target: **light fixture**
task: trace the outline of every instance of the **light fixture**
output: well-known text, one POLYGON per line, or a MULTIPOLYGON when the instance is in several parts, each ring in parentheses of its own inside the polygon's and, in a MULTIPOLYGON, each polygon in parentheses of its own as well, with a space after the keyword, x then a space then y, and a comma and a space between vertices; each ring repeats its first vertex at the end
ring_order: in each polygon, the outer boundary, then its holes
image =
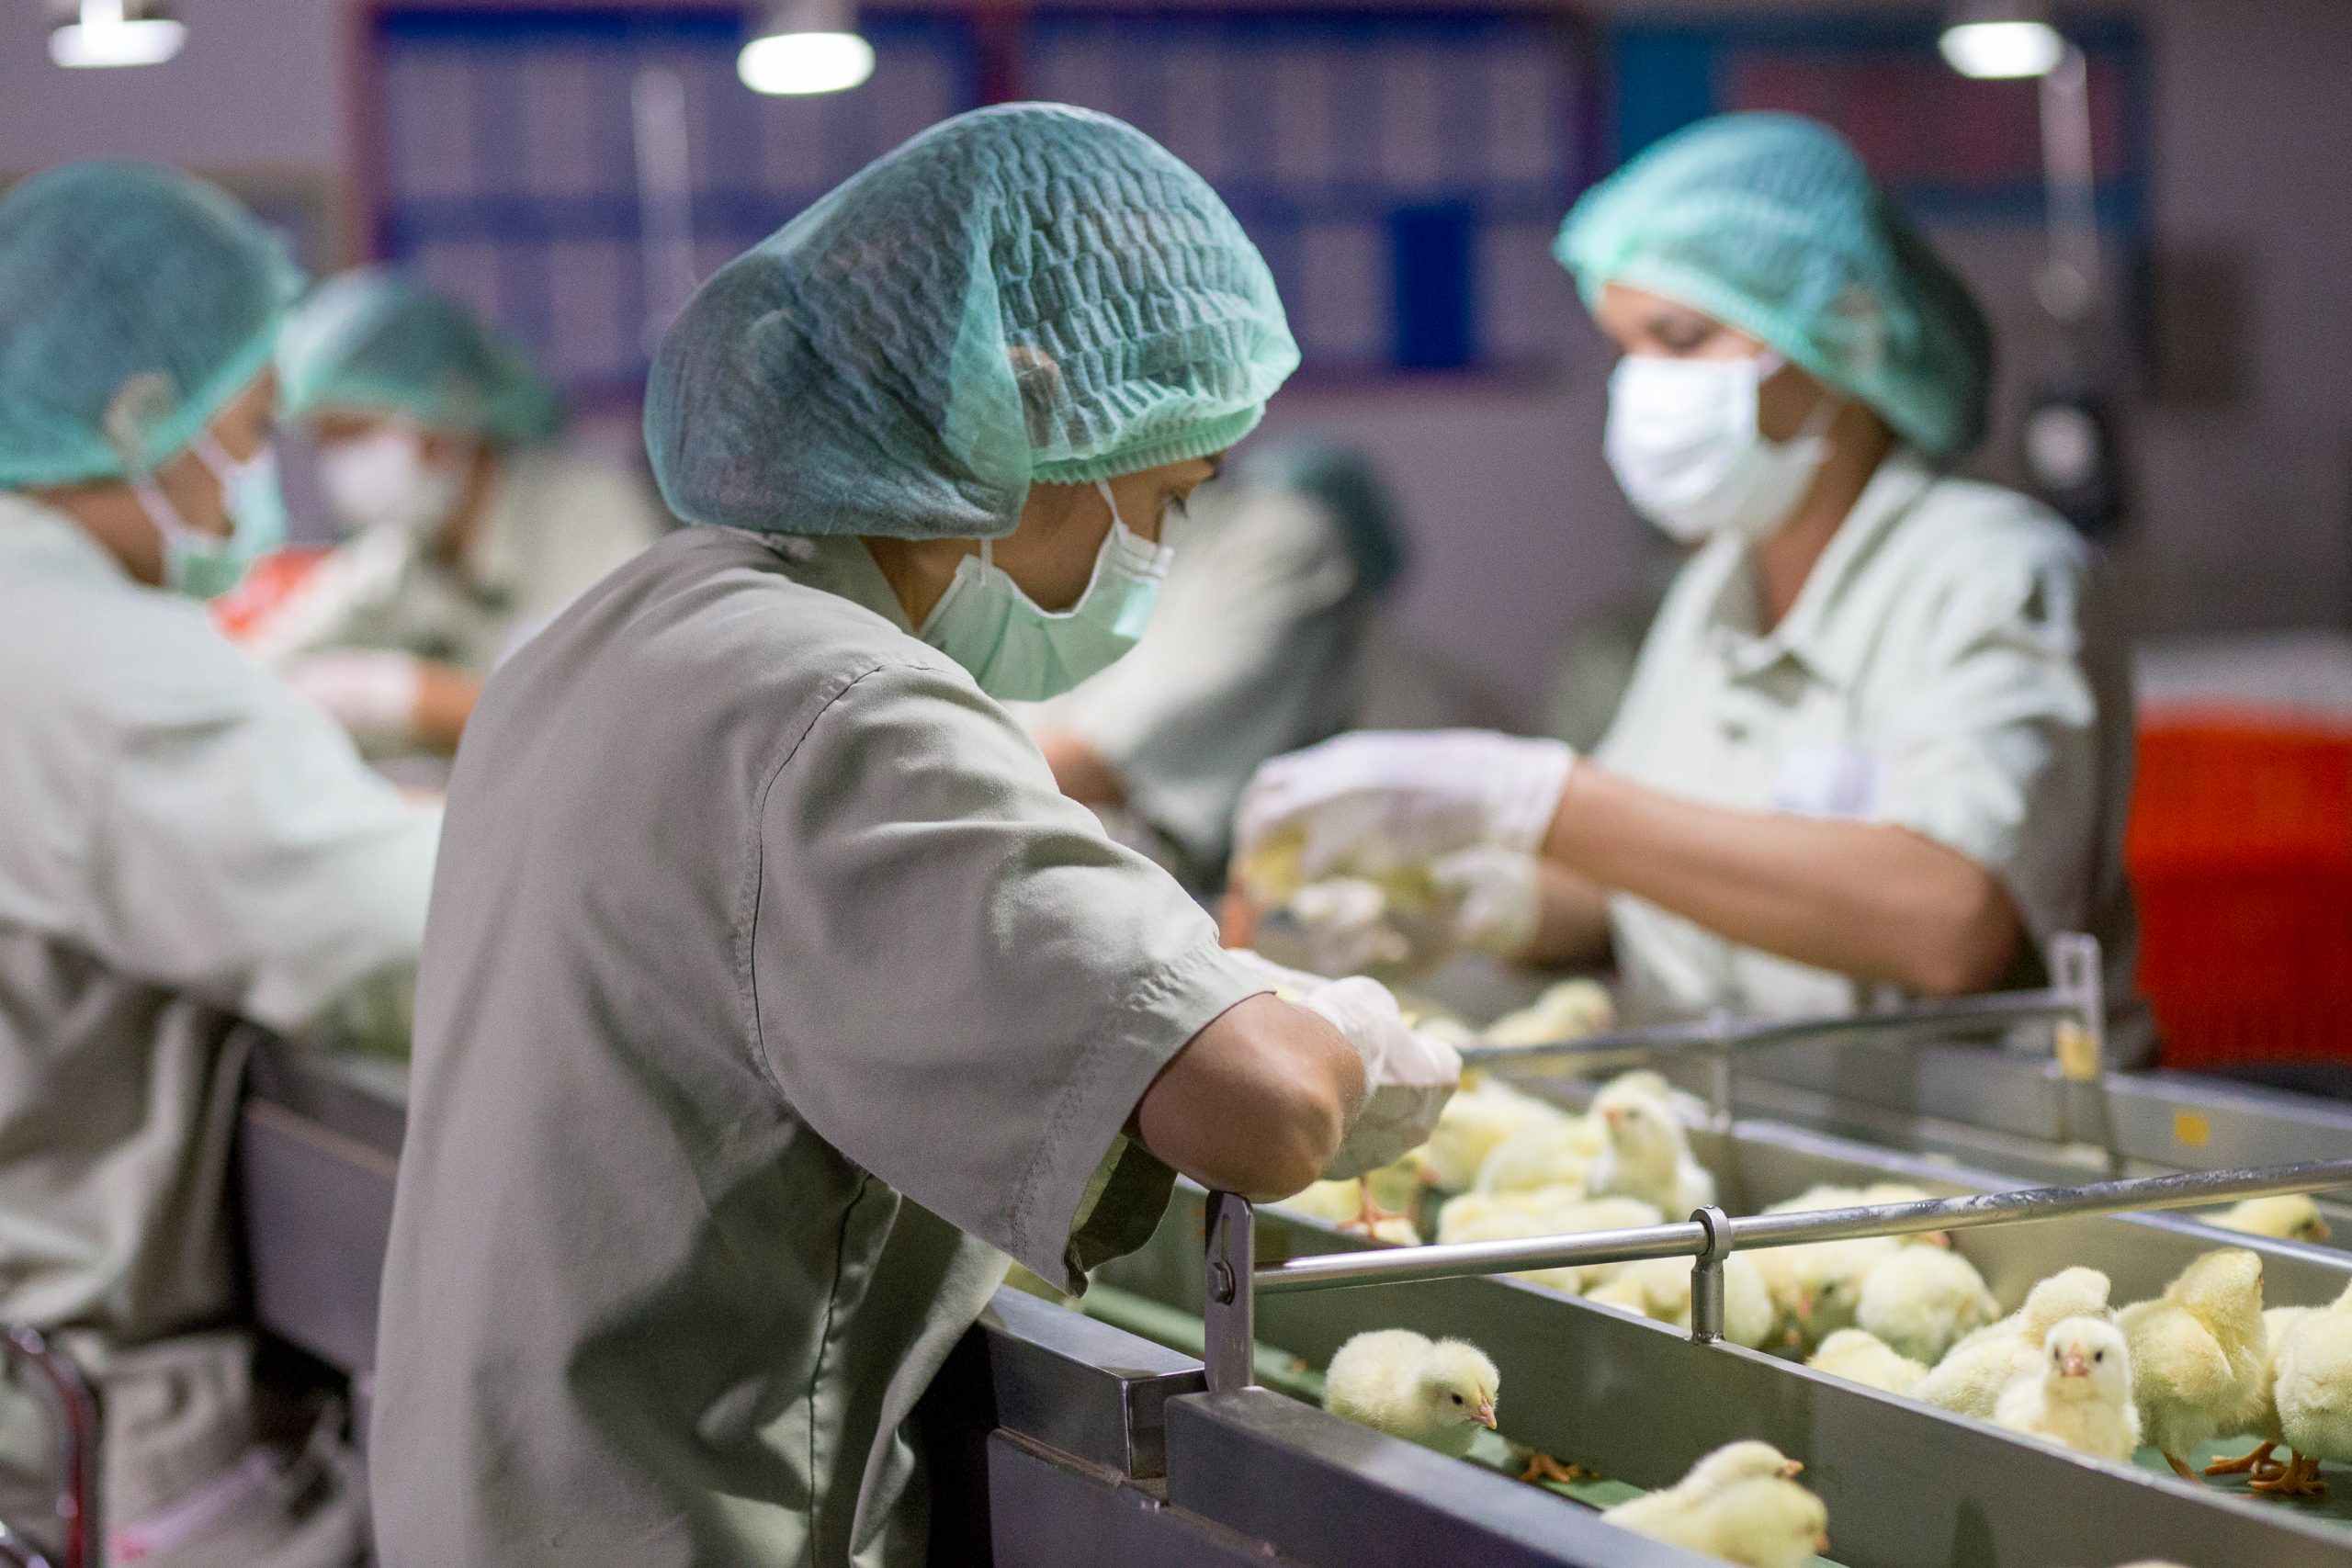
POLYGON ((1974 79, 2016 79, 2044 76, 2058 65, 2067 48, 2064 37, 2051 22, 2046 5, 2037 0, 1961 0, 1939 42, 1945 61, 1958 73, 1974 79))
POLYGON ((751 90, 772 95, 811 95, 842 91, 858 86, 871 75, 875 62, 874 48, 856 30, 851 0, 782 0, 768 11, 766 23, 744 47, 738 58, 738 76, 751 90))
POLYGON ((153 65, 170 60, 179 52, 185 41, 187 26, 170 17, 164 0, 65 0, 49 35, 49 52, 54 63, 68 68, 101 68, 153 65))

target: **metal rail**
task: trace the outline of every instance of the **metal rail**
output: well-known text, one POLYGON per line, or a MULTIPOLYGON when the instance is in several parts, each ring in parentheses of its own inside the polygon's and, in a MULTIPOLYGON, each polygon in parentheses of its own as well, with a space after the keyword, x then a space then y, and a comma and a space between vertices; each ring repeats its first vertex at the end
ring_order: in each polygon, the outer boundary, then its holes
MULTIPOLYGON (((55 1509, 62 1537, 57 1568, 99 1568, 98 1418, 95 1396, 77 1365, 37 1331, 20 1324, 0 1323, 0 1364, 31 1369, 47 1385, 59 1412, 61 1488, 55 1509)), ((0 1522, 0 1560, 48 1568, 47 1562, 4 1522, 0 1522)))
POLYGON ((1737 1250, 2200 1206, 2225 1201, 2323 1190, 2352 1184, 2352 1158, 2210 1173, 2186 1173, 2069 1187, 2048 1187, 1893 1204, 1734 1217, 1710 1206, 1683 1223, 1513 1240, 1388 1248, 1307 1257, 1256 1267, 1252 1256, 1253 1214, 1249 1202, 1228 1192, 1209 1195, 1204 1307, 1207 1379, 1212 1391, 1248 1385, 1256 1293, 1281 1293, 1687 1257, 1694 1259, 1691 1338, 1705 1344, 1723 1338, 1723 1261, 1737 1250))

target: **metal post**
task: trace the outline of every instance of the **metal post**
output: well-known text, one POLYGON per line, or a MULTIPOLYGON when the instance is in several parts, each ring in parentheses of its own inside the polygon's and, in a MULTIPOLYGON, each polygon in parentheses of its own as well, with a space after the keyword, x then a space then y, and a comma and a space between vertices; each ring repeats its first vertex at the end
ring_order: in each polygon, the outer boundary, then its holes
POLYGON ((2060 1074, 2061 1132, 2067 1143, 2092 1145, 2105 1151, 2109 1174, 2121 1175, 2126 1168, 2107 1090, 2107 1017, 2101 945, 2096 937, 2081 932, 2063 932, 2052 939, 2048 961, 2055 992, 2073 1010, 2053 1024, 2053 1050, 2060 1074))
POLYGON ((1253 1211, 1248 1201, 1228 1191, 1211 1192, 1206 1208, 1205 1263, 1206 1270, 1204 1312, 1205 1380, 1212 1393, 1232 1392, 1254 1383, 1254 1274, 1253 1211))
POLYGON ((55 1508, 62 1534, 60 1568, 98 1568, 100 1535, 97 1468, 98 1415, 95 1396, 78 1367, 34 1329, 17 1324, 0 1324, 0 1360, 30 1368, 47 1385, 60 1416, 60 1458, 63 1484, 55 1508))
POLYGON ((1707 1240, 1693 1264, 1691 1301, 1691 1338, 1703 1344, 1720 1343, 1724 1337, 1724 1260, 1730 1256, 1731 1221, 1723 1210, 1711 1204, 1695 1211, 1690 1218, 1704 1229, 1707 1240))
POLYGON ((1714 1036, 1711 1077, 1713 1106, 1717 1132, 1730 1132, 1736 1115, 1736 1088, 1731 1019, 1728 1010, 1718 1008, 1711 1010, 1708 1021, 1714 1036))

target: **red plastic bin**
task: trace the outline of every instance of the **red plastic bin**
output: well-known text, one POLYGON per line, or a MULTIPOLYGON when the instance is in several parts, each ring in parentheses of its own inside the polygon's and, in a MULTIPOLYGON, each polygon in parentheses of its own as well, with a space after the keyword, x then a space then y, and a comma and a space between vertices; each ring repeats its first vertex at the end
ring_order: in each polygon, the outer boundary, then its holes
POLYGON ((2257 712, 2173 712, 2143 720, 2126 852, 2142 914, 2141 982, 2162 1032, 2164 1066, 2191 1070, 2246 1063, 2322 1059, 2352 1061, 2352 732, 2257 712))

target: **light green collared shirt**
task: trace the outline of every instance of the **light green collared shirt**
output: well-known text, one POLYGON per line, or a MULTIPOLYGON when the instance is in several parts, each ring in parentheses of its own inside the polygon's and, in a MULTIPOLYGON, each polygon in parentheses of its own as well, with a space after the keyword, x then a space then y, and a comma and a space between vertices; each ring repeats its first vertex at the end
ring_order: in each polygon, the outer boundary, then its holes
MULTIPOLYGON (((2086 930, 2103 942, 2113 1013, 2110 1055, 2136 1062, 2151 1043, 2143 1011, 2132 998, 2137 920, 2120 855, 2132 773, 2133 717, 2127 652, 2094 551, 2052 514, 2021 494, 1938 472, 1907 449, 1883 464, 1777 627, 1762 632, 1747 547, 1735 538, 1715 539, 1683 568, 1649 634, 1624 703, 1595 757, 1605 766, 1667 793, 1728 807, 1899 824, 1961 852, 1996 874, 2014 899, 2036 953, 2060 931, 2086 930)), ((1615 947, 1632 1004, 1649 1012, 1682 1012, 1713 1007, 1779 1015, 1850 1010, 1866 999, 1855 980, 1740 946, 1639 898, 1611 899, 1615 947)), ((2014 980, 2031 982, 2041 965, 2030 953, 2014 980)))

